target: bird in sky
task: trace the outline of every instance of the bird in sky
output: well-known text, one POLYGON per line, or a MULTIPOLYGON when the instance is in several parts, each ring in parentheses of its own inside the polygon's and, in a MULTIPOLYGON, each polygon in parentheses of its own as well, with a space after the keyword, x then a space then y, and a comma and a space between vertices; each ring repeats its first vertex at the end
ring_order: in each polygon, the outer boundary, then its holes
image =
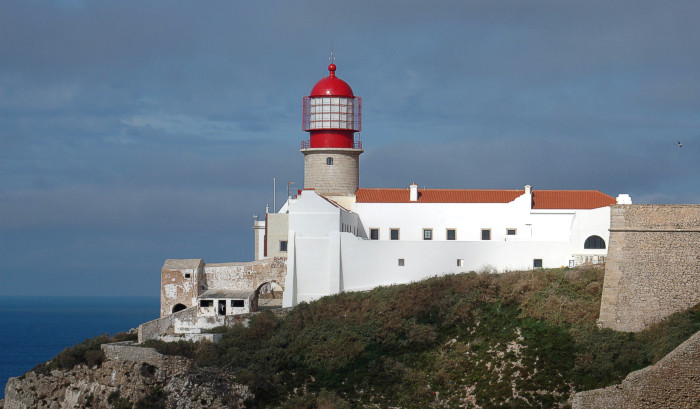
POLYGON ((683 146, 681 142, 679 141, 678 140, 677 144, 679 148, 682 148, 683 146))

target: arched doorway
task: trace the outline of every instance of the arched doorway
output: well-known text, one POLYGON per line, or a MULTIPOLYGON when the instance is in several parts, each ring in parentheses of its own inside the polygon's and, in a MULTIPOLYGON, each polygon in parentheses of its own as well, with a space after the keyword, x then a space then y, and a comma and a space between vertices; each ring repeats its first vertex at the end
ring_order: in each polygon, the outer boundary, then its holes
POLYGON ((257 288, 253 299, 252 307, 254 307, 256 311, 267 309, 281 308, 284 289, 275 281, 270 281, 262 284, 257 288))
POLYGON ((186 309, 187 307, 183 304, 179 303, 175 305, 172 310, 172 313, 175 313, 186 309))

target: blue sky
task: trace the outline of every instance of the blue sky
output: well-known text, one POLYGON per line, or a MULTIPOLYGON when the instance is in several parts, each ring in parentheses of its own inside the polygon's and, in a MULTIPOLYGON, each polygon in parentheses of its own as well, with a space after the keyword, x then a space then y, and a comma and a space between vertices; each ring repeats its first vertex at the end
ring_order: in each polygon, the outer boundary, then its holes
POLYGON ((303 156, 297 151, 306 135, 301 129, 301 99, 326 72, 332 42, 339 75, 363 98, 361 185, 365 187, 406 187, 412 182, 430 188, 476 188, 597 189, 611 195, 630 193, 635 203, 700 203, 700 55, 698 51, 700 3, 695 0, 659 1, 364 1, 180 1, 0 0, 0 295, 158 295, 160 267, 166 258, 203 258, 208 262, 245 261, 253 258, 252 218, 272 202, 272 177, 278 179, 278 198, 284 197, 288 180, 302 187, 303 156))

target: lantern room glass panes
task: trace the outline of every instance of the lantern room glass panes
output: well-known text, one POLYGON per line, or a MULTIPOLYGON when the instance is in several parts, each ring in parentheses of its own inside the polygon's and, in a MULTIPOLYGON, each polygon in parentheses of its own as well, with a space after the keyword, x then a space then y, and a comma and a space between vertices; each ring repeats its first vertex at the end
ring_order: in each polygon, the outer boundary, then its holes
POLYGON ((304 97, 304 121, 303 126, 304 130, 325 129, 342 129, 358 131, 360 130, 359 116, 360 112, 360 99, 356 97, 304 97))

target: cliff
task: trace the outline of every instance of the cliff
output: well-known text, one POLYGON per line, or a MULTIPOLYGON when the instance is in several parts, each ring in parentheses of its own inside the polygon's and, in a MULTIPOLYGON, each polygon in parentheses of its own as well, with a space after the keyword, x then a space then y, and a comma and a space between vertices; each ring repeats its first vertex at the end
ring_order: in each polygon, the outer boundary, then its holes
POLYGON ((246 386, 237 384, 232 375, 215 370, 190 371, 190 361, 184 357, 164 356, 150 348, 133 347, 125 343, 101 345, 105 360, 101 364, 91 367, 81 364, 69 369, 52 370, 48 373, 31 371, 18 378, 10 378, 5 389, 4 409, 115 408, 171 408, 176 409, 225 408, 242 408, 252 395, 246 386))

